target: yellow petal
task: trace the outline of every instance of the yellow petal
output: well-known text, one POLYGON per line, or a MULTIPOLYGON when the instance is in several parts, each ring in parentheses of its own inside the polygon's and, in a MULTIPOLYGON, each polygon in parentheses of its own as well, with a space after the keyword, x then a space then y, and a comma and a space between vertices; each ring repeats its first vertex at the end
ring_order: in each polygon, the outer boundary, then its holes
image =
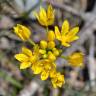
POLYGON ((20 69, 25 69, 31 66, 31 62, 24 62, 20 64, 20 69))
POLYGON ((62 45, 66 47, 69 47, 71 45, 69 43, 65 42, 62 41, 62 45))
POLYGON ((22 35, 20 31, 19 33, 18 27, 15 27, 13 28, 15 33, 17 34, 15 35, 19 35, 18 36, 21 40, 25 41, 25 40, 22 35))
POLYGON ((42 19, 47 18, 46 12, 44 8, 40 6, 40 16, 42 19))
POLYGON ((36 62, 37 61, 39 57, 35 55, 30 57, 30 61, 32 64, 36 62))
POLYGON ((50 5, 48 6, 47 15, 49 19, 51 17, 49 16, 54 17, 53 10, 52 6, 50 5))
POLYGON ((22 29, 24 38, 25 40, 29 39, 30 35, 31 35, 31 31, 26 27, 22 25, 22 29))
POLYGON ((58 87, 56 83, 56 80, 52 78, 51 81, 54 88, 57 88, 58 87))
POLYGON ((22 47, 22 52, 28 56, 30 56, 28 57, 32 56, 32 51, 25 47, 22 47))
POLYGON ((49 72, 43 71, 41 74, 41 80, 46 80, 48 78, 49 74, 49 72))
POLYGON ((73 27, 75 28, 71 29, 69 33, 67 34, 71 36, 72 36, 76 35, 79 31, 79 27, 73 27))
POLYGON ((55 78, 56 76, 56 69, 52 69, 52 71, 50 73, 50 78, 55 78))
POLYGON ((40 21, 43 23, 41 24, 47 26, 47 15, 45 9, 42 7, 40 7, 40 21))
POLYGON ((28 57, 26 55, 22 54, 16 54, 15 57, 17 60, 21 62, 28 61, 28 57))
POLYGON ((41 73, 43 68, 41 68, 43 67, 37 64, 33 64, 32 69, 35 75, 36 74, 40 74, 41 73))
POLYGON ((57 26, 55 26, 55 31, 56 39, 61 40, 61 34, 57 26))
POLYGON ((61 33, 63 35, 67 34, 69 31, 69 23, 66 19, 63 23, 61 33))
POLYGON ((14 32, 24 41, 28 40, 31 34, 30 30, 26 27, 20 24, 17 24, 16 28, 15 26, 14 28, 14 32))
POLYGON ((49 5, 48 8, 47 13, 47 17, 48 25, 52 25, 54 22, 54 11, 51 5, 49 5))
POLYGON ((35 12, 34 13, 34 14, 39 22, 41 23, 39 15, 35 12))
POLYGON ((54 41, 55 37, 55 33, 53 31, 49 31, 48 34, 48 41, 54 41))
POLYGON ((77 36, 73 37, 72 37, 70 41, 72 42, 73 41, 79 39, 79 37, 77 36))
POLYGON ((40 17, 36 12, 34 13, 38 21, 41 25, 44 25, 46 23, 42 22, 42 19, 41 21, 40 17))
POLYGON ((37 67, 34 72, 34 74, 40 74, 42 70, 42 68, 41 67, 37 67))

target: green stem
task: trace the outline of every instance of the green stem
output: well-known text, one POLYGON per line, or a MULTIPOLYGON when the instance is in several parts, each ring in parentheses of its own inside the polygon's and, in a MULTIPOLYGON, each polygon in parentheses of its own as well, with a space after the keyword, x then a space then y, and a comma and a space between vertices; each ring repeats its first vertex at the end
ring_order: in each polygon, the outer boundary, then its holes
POLYGON ((48 34, 48 30, 49 30, 47 25, 46 30, 48 34))
POLYGON ((64 56, 59 56, 62 58, 66 60, 68 60, 68 57, 64 56))
POLYGON ((35 44, 30 38, 28 41, 31 45, 35 46, 35 44))
POLYGON ((55 47, 60 48, 61 46, 61 42, 58 42, 58 45, 55 47))

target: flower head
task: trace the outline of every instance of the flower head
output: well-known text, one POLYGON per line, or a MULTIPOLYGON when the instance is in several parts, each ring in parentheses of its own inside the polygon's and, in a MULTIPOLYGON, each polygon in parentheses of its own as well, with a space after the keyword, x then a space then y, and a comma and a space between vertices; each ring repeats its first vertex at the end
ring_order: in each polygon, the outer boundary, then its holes
POLYGON ((75 27, 70 30, 69 27, 69 23, 66 19, 63 23, 61 31, 61 34, 58 27, 56 25, 55 27, 55 31, 56 39, 60 41, 61 41, 62 45, 66 47, 69 47, 71 42, 73 42, 73 41, 78 39, 79 37, 75 35, 78 33, 79 29, 79 27, 75 27))
POLYGON ((54 88, 61 87, 63 87, 61 86, 65 83, 64 76, 65 75, 62 75, 58 72, 57 71, 52 79, 51 77, 51 81, 54 88))
POLYGON ((47 34, 47 38, 46 40, 42 40, 38 43, 40 44, 35 43, 30 37, 31 33, 29 29, 26 27, 22 25, 18 24, 16 25, 18 26, 14 27, 14 31, 22 41, 27 41, 27 39, 30 45, 31 43, 32 50, 29 49, 25 47, 22 47, 22 52, 18 54, 15 55, 15 58, 19 61, 21 62, 20 67, 20 69, 25 69, 30 67, 33 72, 33 74, 39 74, 42 81, 43 80, 47 80, 48 78, 51 79, 52 84, 54 88, 61 87, 65 82, 65 80, 64 75, 63 75, 59 72, 57 72, 56 63, 55 63, 58 57, 60 57, 66 60, 70 63, 71 66, 76 67, 80 66, 80 68, 83 64, 83 54, 81 52, 77 52, 72 54, 69 56, 61 56, 61 55, 63 51, 62 47, 65 46, 65 47, 69 47, 71 42, 78 39, 79 38, 76 34, 78 33, 79 29, 79 27, 75 27, 71 29, 70 28, 69 22, 66 20, 63 22, 61 30, 59 30, 58 26, 55 26, 55 31, 51 30, 48 29, 50 24, 51 26, 54 22, 54 11, 51 5, 48 5, 48 9, 46 10, 42 7, 40 7, 40 11, 39 13, 35 13, 35 15, 37 19, 41 25, 46 27, 47 34), (61 42, 56 43, 56 39, 61 42), (61 46, 62 45, 64 46, 61 46))
POLYGON ((30 30, 26 27, 20 24, 17 24, 16 28, 15 26, 14 28, 14 32, 18 35, 21 40, 25 41, 29 39, 31 34, 30 30))
POLYGON ((51 5, 49 5, 48 8, 47 12, 43 7, 40 7, 40 11, 39 14, 35 13, 36 16, 40 24, 44 26, 48 26, 53 24, 54 22, 54 11, 51 5))
POLYGON ((56 70, 56 64, 55 63, 50 61, 49 59, 44 59, 46 60, 42 60, 43 68, 42 66, 43 69, 41 73, 41 80, 46 80, 50 75, 53 70, 56 70))
POLYGON ((36 47, 34 50, 34 52, 33 52, 29 49, 25 47, 22 47, 22 53, 16 54, 15 57, 17 60, 21 62, 20 67, 20 69, 25 69, 29 67, 32 67, 30 66, 38 60, 38 51, 37 53, 38 49, 36 47))
POLYGON ((56 64, 47 59, 43 59, 41 60, 40 60, 32 65, 32 69, 34 74, 40 74, 41 72, 41 78, 42 80, 46 80, 50 75, 52 71, 56 69, 56 64))
POLYGON ((50 59, 48 60, 55 61, 56 60, 56 56, 60 55, 59 54, 59 51, 58 50, 54 50, 52 49, 56 49, 55 46, 55 40, 54 42, 55 38, 55 35, 53 31, 51 30, 48 32, 47 41, 43 40, 40 41, 40 48, 42 49, 39 49, 40 54, 44 55, 41 57, 45 58, 50 59), (56 52, 55 53, 55 51, 56 51, 56 52), (57 53, 57 51, 58 51, 58 52, 57 53), (54 54, 53 55, 53 53, 54 53, 54 54))
POLYGON ((83 61, 84 56, 83 53, 79 52, 78 52, 71 54, 68 58, 68 62, 69 62, 71 66, 76 67, 82 67, 83 65, 83 63, 84 59, 83 61))

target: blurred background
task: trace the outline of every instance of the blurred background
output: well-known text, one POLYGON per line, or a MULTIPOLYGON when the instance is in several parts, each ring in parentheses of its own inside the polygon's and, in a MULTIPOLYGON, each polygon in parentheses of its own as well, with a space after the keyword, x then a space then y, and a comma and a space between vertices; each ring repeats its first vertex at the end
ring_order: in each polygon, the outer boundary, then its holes
POLYGON ((0 96, 96 96, 96 0, 0 0, 0 96), (33 75, 31 70, 30 69, 24 70, 20 70, 19 67, 19 62, 15 61, 14 54, 18 53, 20 50, 21 46, 26 45, 26 43, 24 43, 14 34, 13 29, 14 26, 19 23, 28 26, 29 29, 32 30, 32 37, 34 41, 38 43, 41 39, 45 39, 46 37, 45 28, 39 24, 35 17, 34 16, 34 11, 39 11, 39 8, 41 5, 46 8, 49 3, 51 3, 55 10, 55 22, 53 26, 49 26, 50 29, 54 29, 54 25, 59 25, 60 28, 62 24, 62 22, 66 19, 68 19, 71 25, 71 27, 79 25, 78 26, 80 27, 80 31, 79 33, 80 39, 72 43, 72 46, 68 48, 65 48, 65 52, 63 54, 67 55, 77 51, 81 51, 85 54, 84 59, 84 67, 82 68, 73 68, 67 65, 65 61, 59 58, 58 58, 57 62, 58 70, 63 71, 61 72, 65 75, 66 81, 65 85, 61 88, 56 89, 52 88, 52 85, 48 82, 50 81, 41 81, 39 76, 37 76, 33 75))

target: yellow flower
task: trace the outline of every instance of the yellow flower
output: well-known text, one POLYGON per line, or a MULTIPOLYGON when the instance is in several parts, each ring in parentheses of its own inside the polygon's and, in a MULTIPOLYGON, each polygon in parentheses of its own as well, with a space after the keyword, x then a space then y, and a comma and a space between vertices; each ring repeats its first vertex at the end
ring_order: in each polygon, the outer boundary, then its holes
POLYGON ((52 71, 56 69, 56 65, 53 63, 49 61, 51 60, 45 59, 41 59, 43 60, 38 60, 40 61, 36 62, 32 65, 32 69, 34 74, 40 74, 41 72, 41 80, 45 80, 49 77, 52 72, 52 71))
POLYGON ((29 58, 32 57, 32 53, 31 50, 27 49, 26 47, 22 47, 22 53, 18 54, 15 55, 15 58, 19 61, 21 62, 20 67, 20 69, 25 69, 31 66, 32 63, 31 63, 29 58))
POLYGON ((69 62, 71 66, 76 67, 83 67, 83 61, 84 57, 83 53, 79 52, 78 52, 71 54, 68 58, 68 62, 69 62))
POLYGON ((22 53, 16 54, 15 57, 17 60, 21 62, 20 67, 20 69, 25 69, 29 67, 31 67, 32 63, 35 63, 38 59, 38 52, 37 54, 38 51, 37 50, 39 49, 34 47, 34 52, 33 52, 29 49, 25 47, 22 47, 22 53))
POLYGON ((56 70, 56 64, 47 59, 46 59, 42 61, 43 65, 43 69, 41 73, 41 80, 46 80, 50 75, 53 70, 56 70))
POLYGON ((41 25, 46 26, 52 25, 54 22, 54 11, 51 5, 49 5, 48 8, 47 12, 43 7, 40 7, 40 11, 38 15, 38 13, 35 13, 36 17, 41 25))
POLYGON ((78 39, 79 37, 75 35, 78 33, 79 29, 79 27, 74 27, 74 28, 70 30, 69 25, 69 23, 66 19, 63 23, 61 31, 61 34, 58 27, 56 25, 55 27, 55 31, 56 39, 60 41, 61 41, 62 45, 66 47, 69 47, 70 46, 69 42, 70 43, 73 41, 78 39))
POLYGON ((26 27, 22 25, 18 24, 16 25, 18 26, 14 27, 14 32, 18 35, 21 40, 25 41, 29 39, 31 34, 30 30, 26 27))
POLYGON ((54 77, 52 78, 51 79, 52 84, 54 88, 61 87, 63 87, 61 86, 65 83, 64 76, 65 75, 61 75, 58 71, 58 73, 55 73, 54 77))

